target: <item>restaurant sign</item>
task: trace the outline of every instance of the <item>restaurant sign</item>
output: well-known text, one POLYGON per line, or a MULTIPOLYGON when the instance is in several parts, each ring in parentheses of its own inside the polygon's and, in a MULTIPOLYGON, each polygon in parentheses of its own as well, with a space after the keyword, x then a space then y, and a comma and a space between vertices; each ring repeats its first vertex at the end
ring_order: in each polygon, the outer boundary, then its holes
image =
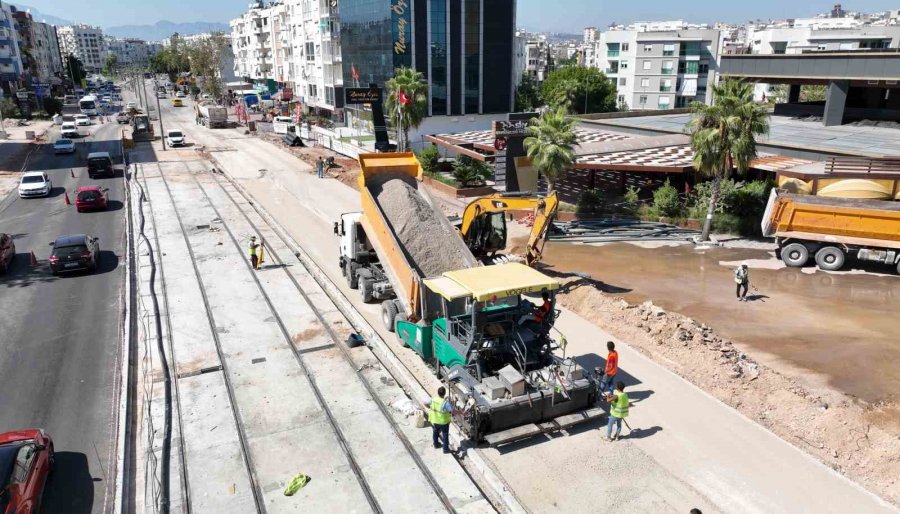
POLYGON ((369 87, 367 88, 345 88, 345 104, 351 105, 354 104, 361 104, 382 103, 382 89, 378 87, 369 87))

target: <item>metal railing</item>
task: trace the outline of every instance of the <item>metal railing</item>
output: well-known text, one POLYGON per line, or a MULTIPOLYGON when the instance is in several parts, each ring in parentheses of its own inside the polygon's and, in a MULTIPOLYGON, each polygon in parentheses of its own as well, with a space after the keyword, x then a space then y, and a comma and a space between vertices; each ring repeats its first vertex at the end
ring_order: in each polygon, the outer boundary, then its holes
POLYGON ((881 173, 900 174, 900 158, 865 158, 843 157, 831 157, 826 161, 825 168, 825 174, 842 173, 860 173, 858 174, 881 173))

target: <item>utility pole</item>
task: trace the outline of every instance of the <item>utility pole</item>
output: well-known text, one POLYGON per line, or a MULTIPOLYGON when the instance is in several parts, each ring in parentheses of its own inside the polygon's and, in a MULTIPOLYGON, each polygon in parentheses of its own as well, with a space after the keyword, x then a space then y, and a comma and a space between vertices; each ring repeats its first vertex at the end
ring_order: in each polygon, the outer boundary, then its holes
MULTIPOLYGON (((165 133, 163 125, 163 118, 160 105, 159 96, 158 94, 155 94, 156 98, 158 114, 159 118, 160 130, 163 151, 167 150, 166 146, 166 142, 165 133)), ((154 81, 155 85, 157 83, 154 81)))

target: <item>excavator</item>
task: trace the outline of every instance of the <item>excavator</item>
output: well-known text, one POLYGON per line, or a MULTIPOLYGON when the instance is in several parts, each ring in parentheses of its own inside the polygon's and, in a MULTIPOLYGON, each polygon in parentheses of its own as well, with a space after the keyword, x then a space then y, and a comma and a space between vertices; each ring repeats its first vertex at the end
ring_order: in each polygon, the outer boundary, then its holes
POLYGON ((516 193, 498 193, 477 199, 468 204, 461 217, 459 227, 460 233, 466 244, 474 256, 483 262, 495 264, 517 260, 509 256, 498 254, 507 246, 507 223, 505 215, 506 211, 525 210, 533 210, 534 218, 531 232, 525 249, 525 263, 531 267, 541 259, 545 235, 557 212, 559 202, 556 192, 543 195, 531 192, 518 192, 516 193))

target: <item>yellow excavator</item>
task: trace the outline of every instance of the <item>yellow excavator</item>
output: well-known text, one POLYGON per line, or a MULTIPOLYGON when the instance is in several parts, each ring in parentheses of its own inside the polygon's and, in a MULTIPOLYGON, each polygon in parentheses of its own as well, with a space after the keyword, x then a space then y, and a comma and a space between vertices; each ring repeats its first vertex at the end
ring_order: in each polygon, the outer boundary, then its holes
POLYGON ((545 235, 557 212, 559 200, 555 191, 543 196, 529 191, 519 193, 498 193, 477 199, 468 204, 462 215, 459 229, 462 237, 474 256, 484 262, 493 263, 509 262, 516 259, 497 253, 505 250, 507 243, 507 223, 505 215, 506 211, 532 210, 534 217, 532 228, 525 250, 525 263, 531 267, 541 259, 545 235))

